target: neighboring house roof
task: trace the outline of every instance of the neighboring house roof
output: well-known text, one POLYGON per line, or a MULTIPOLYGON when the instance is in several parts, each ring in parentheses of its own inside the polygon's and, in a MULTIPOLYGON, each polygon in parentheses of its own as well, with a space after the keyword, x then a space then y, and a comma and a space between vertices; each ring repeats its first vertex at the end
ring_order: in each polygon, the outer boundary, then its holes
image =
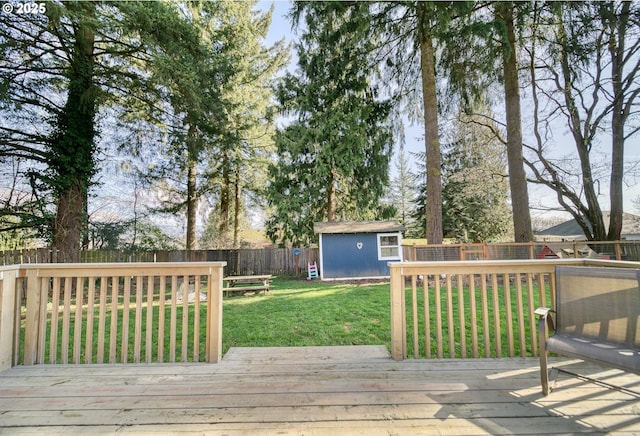
MULTIPOLYGON (((573 219, 551 227, 542 231, 536 232, 536 236, 548 237, 574 238, 575 239, 579 238, 584 239, 585 237, 583 230, 577 223, 575 219, 573 219)), ((623 213, 623 217, 622 236, 629 235, 640 235, 640 216, 627 213, 623 213)), ((603 216, 605 227, 609 226, 610 212, 603 212, 603 216)))
POLYGON ((346 233, 350 234, 355 233, 373 233, 396 232, 402 232, 406 230, 404 226, 395 221, 344 221, 342 222, 322 222, 314 223, 314 233, 321 234, 335 234, 346 233))

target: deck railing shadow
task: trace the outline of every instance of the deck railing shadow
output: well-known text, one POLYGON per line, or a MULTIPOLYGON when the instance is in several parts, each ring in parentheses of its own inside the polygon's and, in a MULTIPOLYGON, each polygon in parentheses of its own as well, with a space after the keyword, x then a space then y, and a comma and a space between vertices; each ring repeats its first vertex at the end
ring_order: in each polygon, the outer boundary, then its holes
POLYGON ((540 395, 540 391, 536 385, 534 395, 528 397, 532 403, 557 416, 573 416, 578 409, 582 415, 578 423, 589 429, 597 428, 606 430, 608 434, 619 432, 635 432, 640 421, 640 417, 637 412, 640 402, 640 376, 617 369, 607 368, 577 360, 570 360, 554 364, 560 368, 554 391, 552 396, 540 395), (601 421, 603 415, 608 417, 606 424, 601 421))
POLYGON ((532 360, 527 359, 519 370, 503 371, 499 364, 492 370, 476 370, 478 378, 469 382, 468 390, 439 393, 434 399, 442 406, 435 416, 443 421, 460 416, 461 408, 474 410, 473 424, 487 434, 521 434, 537 428, 540 434, 574 434, 598 432, 635 432, 640 419, 636 411, 640 401, 640 392, 633 392, 640 377, 617 370, 603 369, 595 365, 576 360, 555 362, 560 367, 576 368, 581 374, 601 380, 612 380, 616 386, 596 382, 589 378, 578 378, 570 374, 559 377, 558 387, 551 396, 543 396, 537 376, 539 369, 537 365, 531 365, 532 360), (517 415, 521 420, 508 419, 517 415), (503 397, 517 398, 516 402, 503 397), (560 421, 554 417, 564 417, 560 421))
POLYGON ((224 262, 193 262, 187 263, 66 264, 27 264, 0 268, 0 370, 21 364, 28 365, 47 363, 134 363, 202 361, 215 362, 220 361, 222 345, 222 282, 224 262), (206 333, 206 350, 201 350, 199 346, 202 325, 206 333))

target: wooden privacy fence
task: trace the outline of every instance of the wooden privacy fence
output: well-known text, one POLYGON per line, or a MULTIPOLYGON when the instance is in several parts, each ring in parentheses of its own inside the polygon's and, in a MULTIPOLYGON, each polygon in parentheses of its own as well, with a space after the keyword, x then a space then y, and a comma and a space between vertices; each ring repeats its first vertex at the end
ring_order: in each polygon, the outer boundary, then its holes
MULTIPOLYGON (((130 251, 120 250, 84 250, 79 253, 80 262, 85 263, 157 262, 221 261, 226 262, 225 275, 260 275, 265 274, 306 276, 307 263, 318 261, 319 255, 319 248, 298 248, 299 254, 291 248, 237 249, 211 250, 130 251)), ((405 261, 503 260, 517 260, 555 258, 586 258, 640 261, 640 241, 606 241, 600 242, 570 241, 568 242, 548 242, 473 244, 413 245, 403 246, 403 257, 405 261)), ((12 250, 0 252, 0 264, 5 265, 36 263, 57 263, 57 253, 49 248, 12 250)))
POLYGON ((537 242, 513 243, 446 244, 430 245, 409 245, 403 246, 403 260, 408 261, 441 261, 474 260, 518 260, 556 258, 569 258, 580 259, 584 258, 640 261, 640 241, 567 241, 563 242, 553 241, 537 242))
POLYGON ((394 359, 401 360, 412 354, 414 358, 445 358, 537 356, 538 350, 534 312, 537 307, 552 304, 554 293, 554 273, 556 265, 610 266, 634 268, 640 268, 640 264, 631 262, 579 259, 533 261, 467 261, 445 262, 390 262, 391 280, 391 351, 394 359))
MULTIPOLYGON (((226 262, 225 275, 253 275, 264 274, 307 275, 307 263, 312 263, 318 260, 318 248, 299 248, 299 254, 292 248, 267 248, 265 249, 191 250, 147 251, 104 250, 84 250, 79 253, 80 262, 85 263, 175 262, 204 262, 219 261, 226 262)), ((0 262, 5 265, 40 263, 57 263, 57 252, 49 248, 2 251, 0 257, 0 262)))
POLYGON ((222 283, 224 262, 201 263, 62 264, 34 264, 0 268, 0 370, 17 365, 83 363, 121 363, 195 361, 218 362, 221 356, 222 342, 222 283))

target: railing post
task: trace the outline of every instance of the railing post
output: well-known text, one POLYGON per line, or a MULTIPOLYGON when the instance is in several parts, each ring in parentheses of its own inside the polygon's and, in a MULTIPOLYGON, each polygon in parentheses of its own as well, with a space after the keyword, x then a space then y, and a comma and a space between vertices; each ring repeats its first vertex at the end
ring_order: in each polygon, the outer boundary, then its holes
POLYGON ((406 321, 405 317, 406 313, 402 269, 397 263, 389 262, 390 272, 391 325, 391 352, 393 360, 403 360, 406 356, 407 351, 406 340, 406 321))
POLYGON ((222 303, 223 273, 223 268, 226 262, 222 262, 223 265, 211 267, 209 271, 208 283, 207 304, 206 359, 208 363, 217 363, 221 360, 222 346, 222 323, 223 307, 222 303))
POLYGON ((24 365, 32 365, 38 363, 38 356, 40 316, 40 309, 41 291, 39 286, 38 271, 35 269, 28 269, 26 275, 27 284, 26 295, 26 315, 25 328, 24 351, 24 365))
POLYGON ((17 271, 18 270, 6 270, 0 273, 0 371, 10 368, 13 363, 13 347, 15 342, 14 335, 18 333, 14 331, 16 311, 15 310, 17 272, 17 271))

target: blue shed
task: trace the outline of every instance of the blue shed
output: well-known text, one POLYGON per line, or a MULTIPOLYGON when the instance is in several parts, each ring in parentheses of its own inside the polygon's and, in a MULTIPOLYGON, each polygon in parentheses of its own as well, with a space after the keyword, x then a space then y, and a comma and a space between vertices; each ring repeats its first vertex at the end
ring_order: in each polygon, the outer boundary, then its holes
POLYGON ((402 261, 402 233, 406 228, 394 221, 358 221, 356 222, 323 222, 314 224, 314 232, 319 235, 319 263, 320 276, 322 280, 342 279, 360 279, 389 277, 390 273, 387 263, 391 261, 402 261))

